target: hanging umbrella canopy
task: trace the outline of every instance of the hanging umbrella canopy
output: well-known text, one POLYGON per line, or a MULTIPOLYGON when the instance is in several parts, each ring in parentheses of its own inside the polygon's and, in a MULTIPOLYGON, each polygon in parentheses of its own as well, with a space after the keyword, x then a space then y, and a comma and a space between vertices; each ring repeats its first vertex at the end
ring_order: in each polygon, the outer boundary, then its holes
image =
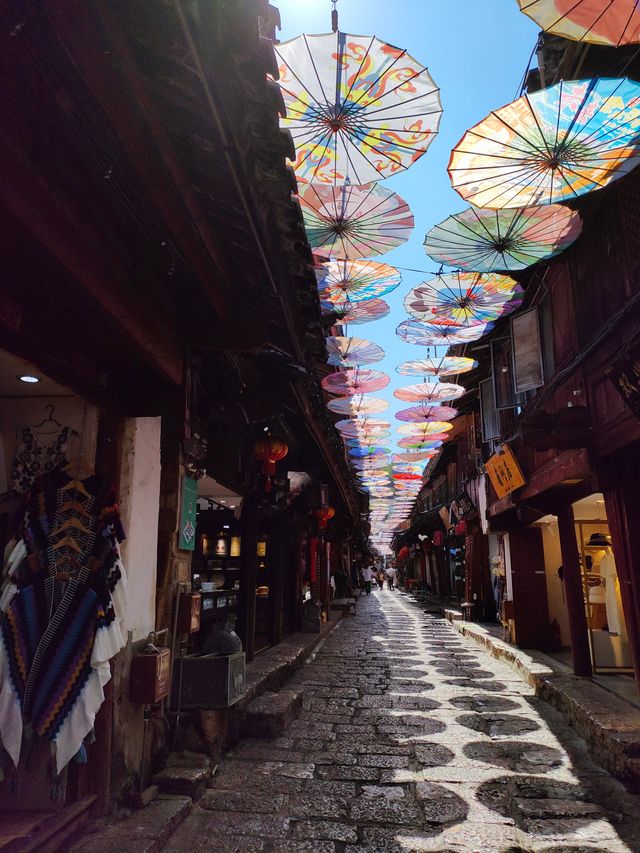
POLYGON ((337 185, 349 183, 360 184, 387 178, 411 166, 427 149, 437 132, 442 111, 438 89, 426 68, 401 49, 385 43, 374 37, 336 33, 311 36, 304 35, 274 46, 279 66, 279 83, 286 109, 286 117, 280 123, 292 133, 297 155, 294 167, 298 182, 337 185))
POLYGON ((400 463, 393 464, 392 471, 395 472, 404 472, 411 473, 422 474, 424 467, 423 465, 410 463, 411 462, 404 462, 400 463))
POLYGON ((330 256, 349 259, 356 259, 383 254, 405 242, 413 230, 414 220, 408 205, 399 195, 377 184, 334 187, 311 185, 302 186, 299 191, 299 198, 305 223, 307 237, 312 248, 330 256))
POLYGON ((637 0, 518 0, 520 9, 545 31, 571 40, 602 45, 617 46, 640 43, 640 9, 637 0))
POLYGON ((324 262, 316 271, 320 302, 332 304, 326 307, 338 312, 338 304, 359 302, 382 296, 395 290, 401 282, 401 276, 397 269, 387 264, 368 260, 356 260, 341 259, 324 262))
MULTIPOLYGON (((443 438, 435 438, 435 436, 424 437, 417 435, 413 436, 408 436, 398 441, 398 446, 404 448, 409 449, 420 450, 437 448, 441 446, 443 442, 443 438)), ((436 434, 442 436, 446 439, 446 434, 436 434)))
POLYGON ((423 478, 421 474, 417 474, 406 472, 398 471, 392 475, 394 480, 411 482, 415 482, 422 483, 423 478))
POLYGON ((397 427, 397 433, 404 435, 411 435, 415 436, 419 435, 430 436, 451 431, 453 429, 453 425, 446 421, 441 421, 437 422, 419 422, 403 424, 397 427))
POLYGON ((447 346, 474 341, 482 337, 489 329, 488 325, 472 325, 467 328, 459 326, 433 323, 424 323, 414 320, 405 320, 396 329, 397 336, 405 342, 422 346, 447 346))
POLYGON ((370 447, 357 448, 353 448, 348 451, 349 455, 356 458, 369 458, 382 456, 386 456, 392 451, 388 448, 379 445, 375 445, 370 447))
POLYGON ((434 227, 426 236, 424 244, 426 253, 437 263, 477 272, 509 271, 522 269, 559 254, 576 240, 582 229, 582 222, 579 214, 563 205, 550 205, 498 211, 471 207, 446 219, 434 227))
POLYGON ((333 399, 327 403, 327 408, 334 413, 350 415, 352 416, 377 414, 387 409, 389 405, 388 402, 382 399, 362 395, 333 399))
POLYGON ((404 375, 417 375, 441 377, 453 376, 465 373, 474 369, 478 366, 478 362, 468 357, 445 356, 438 358, 407 361, 399 365, 396 369, 399 374, 404 375))
POLYGON ((324 390, 331 394, 354 396, 377 391, 384 389, 389 384, 390 378, 386 373, 365 368, 359 369, 357 368, 331 374, 322 379, 321 384, 324 390))
POLYGON ((361 435, 384 432, 389 430, 391 425, 389 421, 382 419, 365 417, 361 418, 344 419, 335 423, 335 428, 345 436, 350 433, 355 433, 356 436, 361 435))
POLYGON ((451 383, 429 382, 425 382, 413 384, 396 389, 393 393, 397 399, 408 402, 422 403, 430 405, 444 401, 457 399, 466 393, 465 388, 460 385, 451 383))
POLYGON ((472 205, 483 208, 515 208, 552 203, 574 198, 603 187, 632 170, 640 160, 640 83, 625 79, 602 79, 563 81, 546 89, 527 94, 491 114, 466 133, 452 152, 449 171, 453 187, 472 205))
POLYGON ((321 303, 324 314, 331 313, 335 315, 334 325, 348 326, 353 325, 359 325, 381 319, 388 315, 390 311, 390 307, 387 302, 381 299, 376 298, 368 300, 364 300, 360 302, 321 303))
POLYGON ((343 436, 343 439, 347 448, 356 447, 365 447, 373 445, 378 445, 389 438, 390 434, 390 431, 384 431, 383 433, 361 434, 354 438, 343 436))
POLYGON ((523 291, 514 279, 504 275, 460 271, 455 273, 445 274, 426 282, 411 290, 405 299, 404 306, 411 316, 423 323, 449 324, 467 327, 491 322, 501 316, 507 302, 523 291))
POLYGON ((437 449, 432 451, 408 452, 399 453, 393 456, 393 461, 410 461, 427 460, 432 458, 438 453, 437 449))
POLYGON ((356 367, 381 361, 384 356, 384 350, 373 342, 358 337, 344 336, 326 337, 326 344, 329 355, 327 363, 342 367, 356 367))
POLYGON ((431 423, 435 421, 446 421, 455 418, 459 411, 449 406, 431 406, 419 405, 398 411, 395 416, 399 420, 404 422, 419 423, 431 423))

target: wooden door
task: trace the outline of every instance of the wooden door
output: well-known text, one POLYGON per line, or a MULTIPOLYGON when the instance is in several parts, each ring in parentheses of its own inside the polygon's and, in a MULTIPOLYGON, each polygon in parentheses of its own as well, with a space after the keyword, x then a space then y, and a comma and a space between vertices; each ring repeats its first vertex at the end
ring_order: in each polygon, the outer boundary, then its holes
POLYGON ((536 527, 509 532, 509 542, 514 614, 514 636, 516 645, 521 648, 535 648, 547 651, 550 647, 550 629, 548 609, 545 565, 541 531, 536 527))

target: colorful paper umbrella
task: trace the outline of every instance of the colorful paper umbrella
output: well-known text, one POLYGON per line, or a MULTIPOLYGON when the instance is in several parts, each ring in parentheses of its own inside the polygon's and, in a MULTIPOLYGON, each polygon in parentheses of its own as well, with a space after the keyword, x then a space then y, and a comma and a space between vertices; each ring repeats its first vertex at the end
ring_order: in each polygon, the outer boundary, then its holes
POLYGON ((336 429, 344 435, 355 431, 356 435, 377 432, 383 432, 390 429, 390 422, 383 419, 367 418, 357 419, 345 419, 338 421, 335 425, 336 429))
POLYGON ((457 416, 459 410, 446 406, 428 406, 423 405, 412 407, 398 411, 395 416, 399 420, 404 422, 419 423, 424 423, 438 421, 445 421, 453 418, 457 416))
POLYGON ((315 271, 318 283, 319 297, 322 303, 340 304, 345 302, 354 303, 382 296, 395 290, 401 282, 401 276, 397 269, 387 264, 368 260, 354 260, 343 259, 326 261, 315 271))
POLYGON ((397 372, 402 375, 416 375, 444 377, 462 374, 470 371, 474 369, 478 366, 478 362, 470 358, 464 357, 445 356, 440 358, 427 359, 408 361, 403 363, 396 368, 397 372))
POLYGON ((457 384, 434 382, 424 382, 406 386, 396 389, 393 393, 396 398, 403 401, 430 404, 435 404, 442 401, 453 400, 458 398, 466 393, 465 387, 457 384))
POLYGON ((426 236, 424 245, 426 253, 437 263, 472 271, 484 272, 520 270, 557 255, 563 251, 577 239, 582 229, 582 222, 579 214, 564 205, 552 205, 500 211, 470 207, 436 225, 426 236))
POLYGON ((397 327, 396 333, 399 338, 407 343, 425 346, 447 346, 475 341, 488 331, 487 325, 472 325, 467 328, 459 326, 438 324, 432 323, 428 324, 413 320, 405 320, 397 327))
POLYGON ((432 459, 439 451, 422 451, 420 452, 407 452, 399 453, 393 456, 393 461, 400 461, 405 460, 409 461, 424 460, 432 459))
POLYGON ((436 448, 442 445, 442 439, 437 440, 432 437, 409 436, 398 441, 398 446, 404 448, 418 450, 436 448))
POLYGON ((407 472, 421 474, 423 470, 424 466, 407 462, 403 462, 394 464, 393 469, 394 472, 407 472))
POLYGON ((377 414, 387 409, 389 404, 384 399, 364 396, 352 396, 332 400, 327 403, 327 408, 334 413, 351 415, 352 416, 377 414))
POLYGON ((518 0, 520 9, 545 31, 571 40, 603 45, 616 46, 640 43, 640 9, 637 0, 518 0))
POLYGON ((392 476, 394 480, 403 481, 408 481, 422 483, 422 478, 421 474, 417 474, 399 471, 393 474, 392 476))
POLYGON ((326 344, 329 355, 327 360, 329 364, 342 367, 356 367, 381 361, 384 356, 384 350, 373 342, 358 337, 342 336, 326 337, 326 344))
POLYGON ((453 425, 446 421, 438 422, 421 422, 404 424, 397 427, 397 433, 405 435, 434 435, 438 433, 445 433, 453 429, 453 425))
POLYGON ((484 274, 473 272, 456 272, 451 274, 441 275, 412 289, 404 300, 404 306, 411 316, 423 323, 448 324, 465 327, 488 323, 498 318, 503 313, 506 303, 522 291, 515 280, 507 276, 496 274, 484 274))
POLYGON ((280 123, 292 133, 297 156, 294 166, 299 182, 340 185, 348 182, 358 184, 385 179, 411 166, 427 149, 437 132, 442 111, 438 89, 426 68, 401 49, 385 43, 374 37, 336 33, 311 36, 304 35, 274 46, 279 66, 279 83, 286 107, 286 117, 280 123))
POLYGON ((388 315, 390 311, 390 307, 387 302, 382 299, 375 298, 358 302, 321 303, 324 314, 330 313, 335 315, 334 325, 348 326, 353 325, 359 325, 381 319, 388 315))
POLYGON ((390 431, 386 431, 383 433, 377 434, 379 433, 359 435, 357 438, 351 438, 344 436, 346 447, 364 447, 381 444, 383 439, 383 435, 385 442, 390 435, 390 431))
POLYGON ((377 184, 336 187, 307 185, 300 188, 299 197, 309 242, 316 251, 339 258, 356 259, 383 254, 400 245, 408 239, 413 228, 414 220, 407 203, 395 193, 377 184))
POLYGON ((375 445, 370 447, 353 448, 348 451, 349 455, 358 458, 364 458, 376 456, 387 455, 391 452, 390 449, 379 445, 375 445))
POLYGON ((321 382, 323 389, 329 393, 340 395, 356 396, 365 393, 370 393, 384 389, 390 382, 389 376, 384 372, 364 368, 360 369, 350 369, 343 372, 337 372, 324 377, 321 382))
POLYGON ((546 89, 527 94, 490 115, 466 133, 452 152, 449 171, 453 187, 474 207, 501 209, 553 203, 577 197, 605 186, 632 170, 640 160, 640 83, 625 79, 602 79, 563 81, 546 89))

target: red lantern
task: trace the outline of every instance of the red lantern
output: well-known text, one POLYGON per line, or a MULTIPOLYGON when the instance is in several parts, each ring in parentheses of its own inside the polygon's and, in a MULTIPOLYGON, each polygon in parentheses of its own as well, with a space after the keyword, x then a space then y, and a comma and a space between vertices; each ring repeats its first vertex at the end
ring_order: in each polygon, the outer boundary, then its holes
POLYGON ((314 515, 318 520, 319 524, 318 525, 320 530, 324 530, 327 526, 327 522, 334 517, 335 513, 335 509, 332 507, 327 507, 325 508, 319 508, 314 510, 314 515))
POLYGON ((407 546, 403 546, 400 550, 397 555, 397 560, 404 561, 409 558, 410 554, 409 548, 407 546))
POLYGON ((262 473, 265 478, 265 491, 270 492, 272 487, 271 478, 276 472, 276 463, 286 457, 288 453, 288 446, 283 440, 267 435, 256 442, 254 446, 253 451, 255 458, 262 462, 262 473))
POLYGON ((436 530, 433 534, 432 540, 434 546, 442 546, 444 537, 442 531, 436 530))

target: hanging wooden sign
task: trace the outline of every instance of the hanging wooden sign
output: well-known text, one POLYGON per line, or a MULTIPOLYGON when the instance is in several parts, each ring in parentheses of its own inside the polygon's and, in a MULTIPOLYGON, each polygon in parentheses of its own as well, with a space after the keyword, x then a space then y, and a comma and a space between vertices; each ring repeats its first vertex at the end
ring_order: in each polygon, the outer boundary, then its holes
POLYGON ((636 346, 617 359, 610 368, 609 375, 617 390, 636 417, 640 419, 640 344, 636 346))
POLYGON ((524 485, 526 481, 516 459, 508 445, 504 444, 485 464, 486 471, 499 499, 504 497, 524 485))

